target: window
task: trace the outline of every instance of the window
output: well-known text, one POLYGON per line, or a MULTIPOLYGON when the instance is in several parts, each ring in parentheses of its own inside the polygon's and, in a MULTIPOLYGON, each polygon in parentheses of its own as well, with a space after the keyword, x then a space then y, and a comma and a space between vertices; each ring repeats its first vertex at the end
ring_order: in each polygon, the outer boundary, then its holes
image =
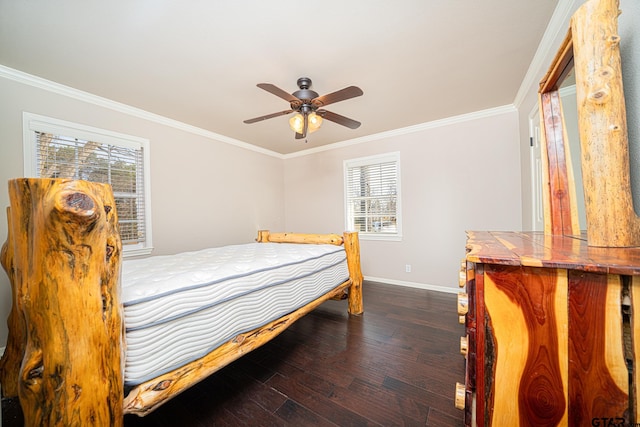
POLYGON ((382 239, 397 240, 401 239, 400 196, 400 159, 399 152, 344 161, 345 179, 346 226, 348 230, 357 231, 363 239, 382 239))
POLYGON ((118 212, 120 234, 122 242, 124 256, 131 256, 149 254, 152 249, 148 166, 149 162, 149 145, 148 140, 58 120, 29 113, 23 113, 25 176, 47 178, 70 178, 111 184, 118 212))

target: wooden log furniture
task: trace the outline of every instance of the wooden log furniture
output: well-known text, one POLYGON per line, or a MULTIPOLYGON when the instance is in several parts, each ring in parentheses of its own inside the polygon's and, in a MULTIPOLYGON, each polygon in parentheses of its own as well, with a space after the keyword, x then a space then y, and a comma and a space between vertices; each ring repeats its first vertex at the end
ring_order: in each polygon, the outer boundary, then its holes
POLYGON ((320 297, 280 318, 248 332, 239 334, 201 358, 136 386, 125 395, 123 384, 123 365, 125 356, 123 308, 120 301, 121 245, 117 225, 117 214, 110 186, 82 181, 24 178, 9 181, 8 238, 2 249, 0 260, 11 281, 13 305, 8 321, 9 335, 6 350, 0 362, 0 380, 5 397, 19 397, 27 426, 58 425, 86 425, 119 426, 125 413, 145 415, 179 393, 248 352, 269 341, 298 319, 328 299, 348 299, 348 312, 356 316, 363 313, 358 233, 331 234, 327 235, 259 232, 258 242, 298 243, 342 245, 346 254, 349 279, 320 297))
POLYGON ((629 179, 629 155, 617 31, 618 0, 587 0, 572 17, 570 30, 549 71, 540 84, 540 103, 543 148, 545 232, 467 232, 467 254, 461 265, 460 286, 466 289, 458 296, 458 313, 467 333, 461 339, 461 352, 466 360, 466 380, 456 385, 455 406, 465 411, 465 426, 631 426, 640 424, 640 394, 636 353, 640 353, 640 317, 635 314, 640 308, 640 221, 633 210, 629 179), (558 89, 561 81, 572 69, 575 73, 587 230, 581 232, 578 220, 572 164, 558 89))
POLYGON ((640 418, 637 402, 638 388, 636 358, 640 351, 640 343, 635 337, 640 336, 640 319, 632 314, 640 305, 640 248, 604 248, 589 246, 586 240, 537 232, 468 232, 467 257, 461 269, 461 284, 467 290, 459 295, 459 311, 466 325, 465 343, 467 368, 465 384, 458 385, 456 406, 465 410, 466 425, 501 426, 575 426, 635 425, 640 418))

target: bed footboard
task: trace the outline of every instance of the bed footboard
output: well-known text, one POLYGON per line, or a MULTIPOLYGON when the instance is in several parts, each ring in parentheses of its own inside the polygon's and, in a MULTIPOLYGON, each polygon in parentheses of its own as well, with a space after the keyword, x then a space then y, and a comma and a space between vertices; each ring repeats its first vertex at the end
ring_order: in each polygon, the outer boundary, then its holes
POLYGON ((361 270, 360 253, 359 241, 357 232, 346 232, 341 236, 337 234, 314 234, 292 233, 271 233, 266 230, 259 230, 257 241, 260 242, 297 243, 344 245, 351 283, 349 287, 348 300, 348 308, 349 314, 358 315, 363 314, 362 287, 363 278, 361 270))

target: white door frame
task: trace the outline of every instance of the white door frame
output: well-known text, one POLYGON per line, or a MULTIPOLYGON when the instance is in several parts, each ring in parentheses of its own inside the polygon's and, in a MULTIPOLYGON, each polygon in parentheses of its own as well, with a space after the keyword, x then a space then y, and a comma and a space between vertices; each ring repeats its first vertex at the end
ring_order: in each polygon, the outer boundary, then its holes
POLYGON ((529 153, 530 161, 530 169, 531 213, 531 229, 534 231, 544 231, 544 212, 542 188, 543 184, 542 169, 541 146, 540 112, 537 103, 529 115, 529 125, 530 147, 529 153))

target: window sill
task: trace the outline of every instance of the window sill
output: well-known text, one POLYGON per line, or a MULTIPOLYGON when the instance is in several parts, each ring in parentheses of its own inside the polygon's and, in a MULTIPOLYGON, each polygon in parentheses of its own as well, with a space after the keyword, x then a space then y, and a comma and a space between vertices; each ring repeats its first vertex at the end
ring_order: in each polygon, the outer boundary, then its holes
POLYGON ((122 254, 123 252, 123 258, 127 258, 134 257, 150 255, 153 249, 153 247, 144 247, 146 248, 141 248, 123 249, 122 254))
POLYGON ((365 234, 360 231, 358 235, 360 240, 384 241, 402 241, 402 235, 394 234, 396 235, 386 235, 382 234, 370 233, 365 234))

